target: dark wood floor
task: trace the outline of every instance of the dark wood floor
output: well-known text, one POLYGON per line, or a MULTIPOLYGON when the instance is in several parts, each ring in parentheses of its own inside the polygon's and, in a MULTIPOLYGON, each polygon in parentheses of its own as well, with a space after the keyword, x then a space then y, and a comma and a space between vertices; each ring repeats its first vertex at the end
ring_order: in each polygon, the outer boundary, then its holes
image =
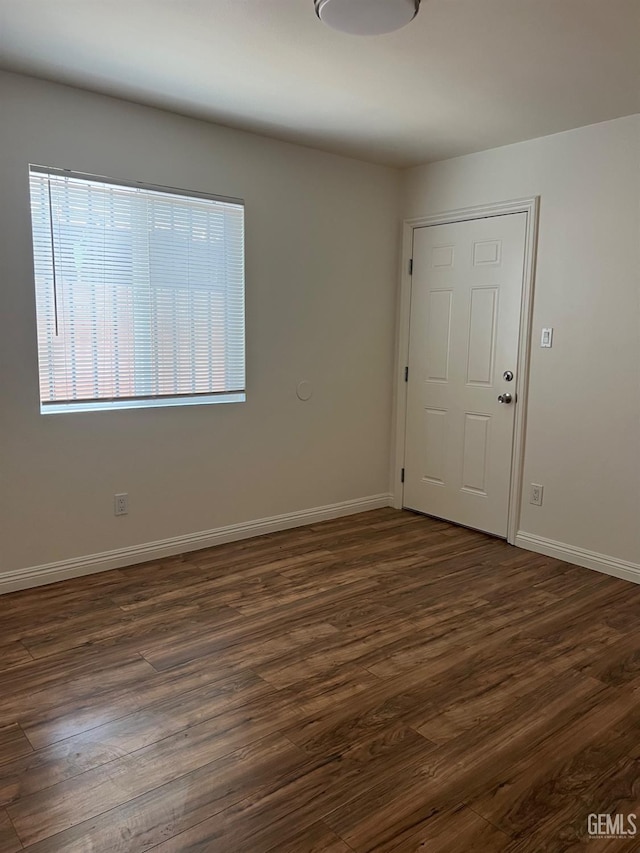
POLYGON ((640 849, 640 840, 587 840, 588 813, 640 813, 640 587, 516 549, 486 536, 410 514, 387 509, 5 596, 0 599, 0 851, 41 853, 156 852, 289 853, 388 851, 442 853, 640 849))

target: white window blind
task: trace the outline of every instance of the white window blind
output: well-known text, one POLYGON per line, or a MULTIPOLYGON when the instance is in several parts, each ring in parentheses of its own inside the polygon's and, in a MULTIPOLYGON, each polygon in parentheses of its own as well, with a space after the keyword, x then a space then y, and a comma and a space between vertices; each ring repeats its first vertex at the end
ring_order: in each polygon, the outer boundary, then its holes
POLYGON ((41 404, 42 412, 244 400, 245 384, 244 279, 244 210, 242 201, 187 194, 162 188, 110 183, 105 179, 31 166, 30 175, 41 404))

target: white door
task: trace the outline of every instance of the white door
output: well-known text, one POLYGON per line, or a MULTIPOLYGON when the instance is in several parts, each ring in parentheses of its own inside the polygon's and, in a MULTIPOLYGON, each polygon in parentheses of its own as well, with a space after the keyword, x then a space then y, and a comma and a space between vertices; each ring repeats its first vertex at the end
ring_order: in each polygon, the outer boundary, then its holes
POLYGON ((516 375, 524 265, 526 212, 414 229, 410 330, 404 497, 403 506, 506 538, 507 531, 517 379, 516 375))

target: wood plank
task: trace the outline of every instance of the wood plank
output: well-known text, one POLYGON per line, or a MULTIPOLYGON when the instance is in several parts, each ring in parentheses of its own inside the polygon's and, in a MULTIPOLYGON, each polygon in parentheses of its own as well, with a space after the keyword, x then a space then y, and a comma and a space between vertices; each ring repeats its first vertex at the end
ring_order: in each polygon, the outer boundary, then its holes
MULTIPOLYGON (((387 660, 395 651, 416 644, 423 652, 425 641, 420 629, 439 624, 485 604, 469 596, 452 605, 439 604, 425 608, 422 614, 409 620, 401 613, 386 618, 373 625, 366 623, 356 628, 343 629, 340 633, 323 644, 320 649, 316 646, 305 650, 264 663, 255 663, 255 669, 265 679, 279 688, 289 687, 299 680, 348 662, 356 663, 376 675, 395 675, 401 668, 393 663, 384 670, 378 671, 374 665, 377 660, 387 660)), ((447 633, 447 627, 440 629, 442 634, 447 633)), ((405 669, 415 669, 412 665, 405 669)))
POLYGON ((475 811, 514 838, 530 836, 533 831, 542 832, 540 825, 553 819, 555 829, 567 825, 572 817, 582 819, 584 825, 590 806, 579 800, 576 809, 576 795, 587 797, 589 785, 595 777, 631 749, 636 740, 635 733, 626 732, 622 735, 609 731, 629 717, 637 715, 637 695, 631 690, 624 692, 605 690, 596 706, 577 713, 560 729, 558 738, 548 738, 503 771, 495 783, 465 800, 475 811))
POLYGON ((108 686, 117 684, 132 677, 139 677, 142 672, 151 672, 152 668, 136 653, 121 654, 117 651, 105 650, 74 651, 59 656, 18 665, 9 671, 0 672, 0 720, 32 706, 42 707, 54 690, 81 691, 85 684, 93 680, 92 689, 96 689, 98 683, 108 686), (99 669, 100 679, 96 678, 99 669), (64 685, 61 676, 65 679, 64 685))
POLYGON ((20 640, 33 658, 39 658, 81 647, 94 647, 101 642, 108 641, 121 650, 139 648, 140 643, 168 637, 191 635, 197 636, 202 633, 203 625, 218 625, 235 620, 238 613, 223 605, 203 608, 200 603, 195 602, 178 607, 154 609, 143 613, 126 613, 116 606, 101 614, 91 613, 57 624, 54 629, 47 625, 46 632, 25 632, 20 640))
POLYGON ((33 753, 33 748, 20 727, 16 722, 5 726, 0 727, 0 767, 8 762, 26 755, 33 753))
POLYGON ((603 689, 594 681, 589 682, 574 674, 563 682, 553 679, 544 691, 536 691, 515 703, 508 718, 499 713, 482 727, 474 728, 430 752, 424 759, 396 778, 387 778, 361 796, 344 804, 322 819, 335 831, 357 849, 371 850, 380 844, 408 838, 415 829, 429 824, 435 816, 464 802, 475 810, 473 798, 498 787, 501 775, 523 756, 534 759, 538 743, 548 737, 550 724, 559 730, 565 725, 579 702, 597 707, 603 689))
POLYGON ((298 832, 292 837, 276 844, 271 850, 275 853, 314 853, 352 853, 352 849, 323 823, 319 822, 298 832))
POLYGON ((17 851, 21 851, 23 847, 15 831, 7 813, 5 809, 0 809, 0 853, 17 853, 17 851))
POLYGON ((277 696, 267 704, 260 699, 218 715, 114 760, 18 800, 9 806, 7 810, 23 843, 30 844, 84 821, 181 777, 202 766, 284 728, 298 714, 285 697, 277 696))
POLYGON ((622 686, 632 681, 636 681, 640 675, 640 637, 635 630, 618 638, 616 642, 608 645, 591 654, 588 660, 581 665, 582 672, 613 686, 622 686))
POLYGON ((32 656, 23 644, 18 640, 0 643, 0 671, 11 668, 18 664, 33 660, 32 656))
MULTIPOLYGON (((385 826, 383 820, 375 834, 379 841, 372 848, 368 843, 364 846, 359 846, 357 836, 346 835, 352 849, 356 851, 365 850, 377 853, 443 853, 474 851, 481 853, 499 853, 506 850, 511 841, 509 837, 462 804, 437 812, 416 826, 407 828, 399 834, 385 839, 385 826)), ((372 820, 376 821, 376 816, 372 814, 372 820)))
MULTIPOLYGON (((184 642, 176 641, 155 643, 142 647, 142 654, 157 670, 162 671, 205 656, 229 654, 227 650, 236 647, 230 654, 235 655, 239 646, 251 644, 258 648, 267 642, 277 642, 285 635, 292 635, 294 631, 307 632, 310 642, 314 642, 311 634, 312 630, 327 631, 326 615, 331 612, 332 605, 342 597, 356 597, 363 587, 368 588, 375 582, 370 582, 354 588, 355 584, 350 584, 348 592, 333 590, 319 594, 309 604, 307 598, 293 606, 286 605, 278 609, 275 614, 259 614, 250 619, 209 634, 205 632, 198 638, 187 638, 184 642)), ((331 635, 337 630, 329 625, 331 635)))
POLYGON ((134 853, 142 853, 252 795, 285 779, 302 764, 299 750, 277 733, 234 751, 183 776, 172 780, 95 817, 29 846, 31 853, 134 853))
POLYGON ((393 728, 369 742, 332 757, 310 757, 308 763, 277 787, 261 791, 257 796, 248 798, 159 845, 157 853, 175 853, 186 850, 226 853, 230 850, 246 853, 272 850, 294 833, 303 831, 334 810, 341 803, 364 794, 380 778, 392 779, 405 772, 415 763, 420 763, 433 747, 406 728, 393 728))
POLYGON ((274 690, 250 671, 243 671, 229 678, 185 691, 186 679, 179 691, 166 689, 167 696, 141 710, 55 743, 27 756, 0 766, 0 805, 7 805, 44 789, 128 755, 223 713, 227 713, 255 700, 267 701, 277 695, 274 690))
POLYGON ((589 811, 625 814, 640 809, 640 716, 640 644, 634 630, 640 599, 640 587, 510 546, 491 537, 407 512, 387 508, 0 597, 5 668, 0 664, 0 853, 26 848, 37 853, 136 853, 153 849, 165 853, 294 853, 363 851, 498 851, 635 850, 627 841, 585 840, 585 820, 589 811))

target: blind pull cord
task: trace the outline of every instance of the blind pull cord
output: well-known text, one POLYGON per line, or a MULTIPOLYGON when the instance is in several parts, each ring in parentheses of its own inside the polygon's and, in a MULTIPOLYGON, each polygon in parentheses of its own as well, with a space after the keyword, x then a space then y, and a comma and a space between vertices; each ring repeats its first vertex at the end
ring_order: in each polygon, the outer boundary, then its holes
POLYGON ((52 207, 51 184, 50 176, 48 179, 48 197, 50 224, 50 235, 52 262, 53 278, 54 320, 55 318, 55 336, 59 337, 58 316, 57 283, 55 249, 54 240, 52 207))

